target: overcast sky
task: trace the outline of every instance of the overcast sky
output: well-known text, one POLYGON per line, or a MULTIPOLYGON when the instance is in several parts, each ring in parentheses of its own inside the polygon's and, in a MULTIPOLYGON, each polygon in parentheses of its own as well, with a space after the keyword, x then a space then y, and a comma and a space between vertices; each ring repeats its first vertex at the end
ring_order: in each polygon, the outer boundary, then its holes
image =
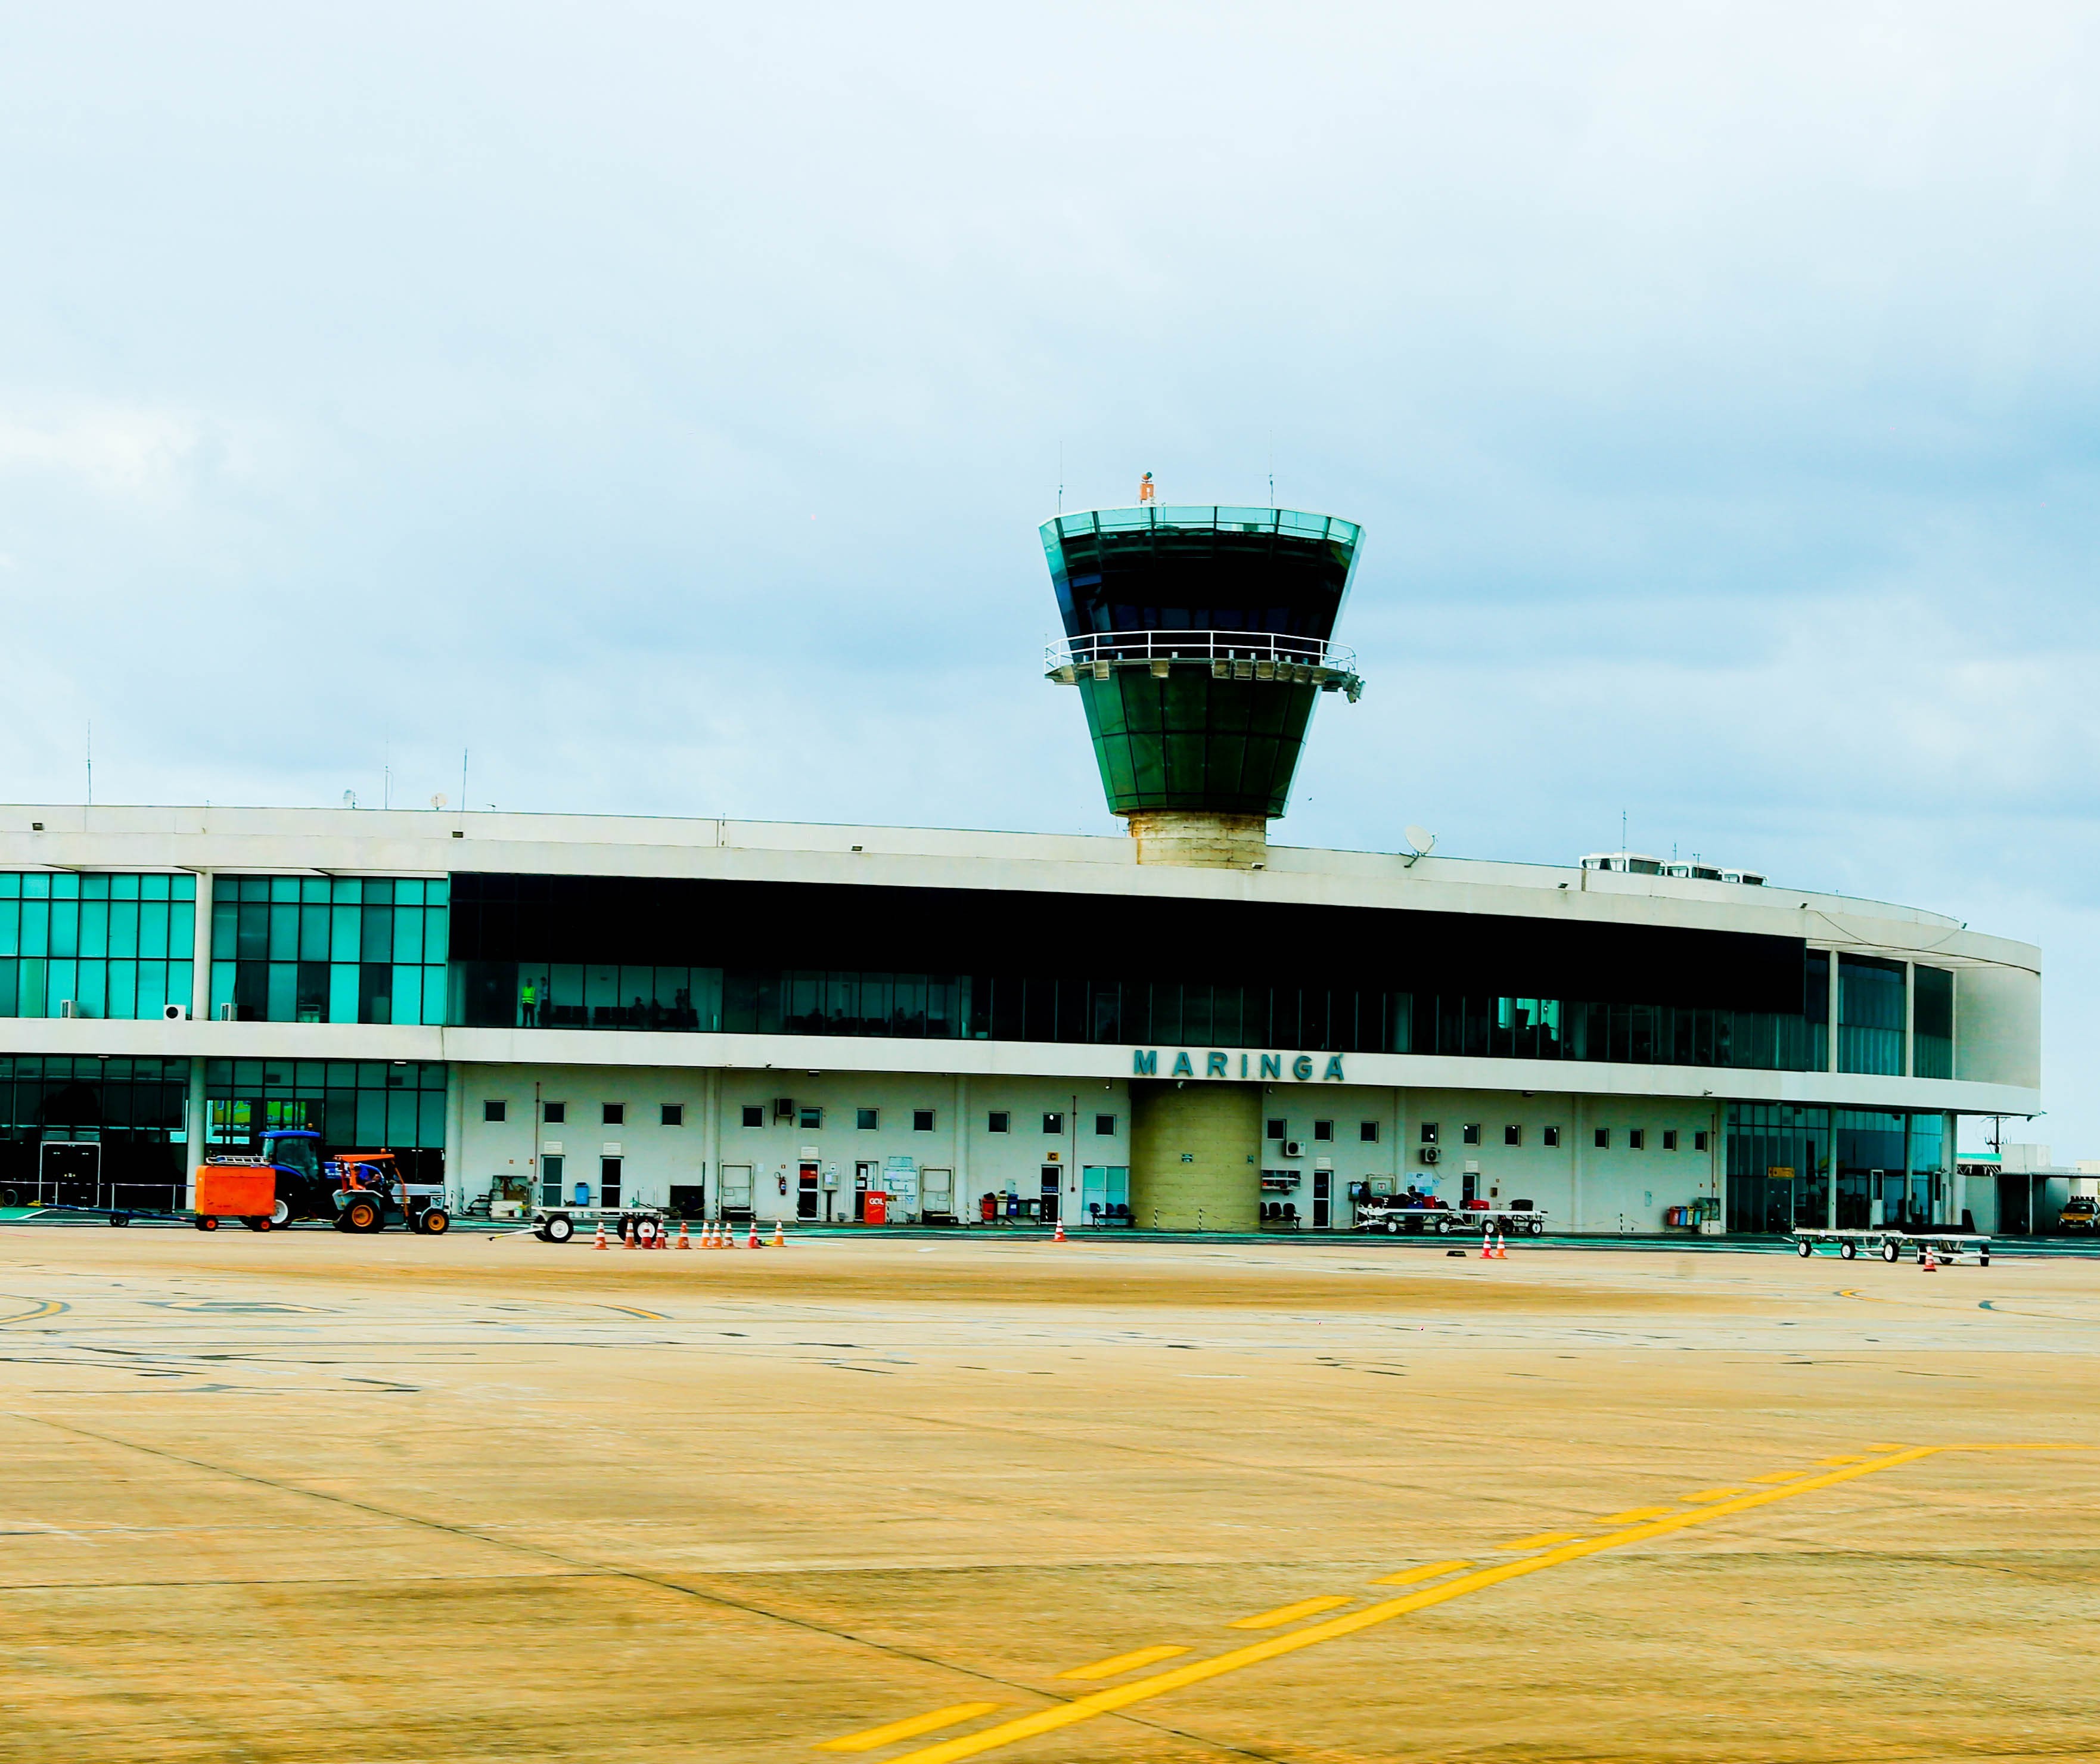
POLYGON ((472 805, 1110 831, 1074 695, 1039 680, 1055 612, 1035 527, 1057 505, 1127 504, 1147 469, 1176 502, 1277 500, 1362 522, 1368 545, 1342 628, 1370 684, 1359 706, 1324 701, 1281 841, 1390 849, 1418 822, 1451 854, 1559 862, 1619 842, 1746 865, 1785 882, 1926 905, 2046 949, 2048 1118, 2032 1131, 2063 1158, 2098 1155, 2099 843, 2093 835, 2096 397, 2097 15, 2069 5, 1132 7, 199 4, 0 7, 0 796, 77 801, 91 720, 97 800, 325 804, 459 799, 463 748, 472 805))

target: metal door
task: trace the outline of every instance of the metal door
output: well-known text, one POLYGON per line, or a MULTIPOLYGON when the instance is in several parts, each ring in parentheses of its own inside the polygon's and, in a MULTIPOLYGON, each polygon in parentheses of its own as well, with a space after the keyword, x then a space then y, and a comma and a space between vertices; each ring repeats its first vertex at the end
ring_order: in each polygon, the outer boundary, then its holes
POLYGON ((725 1165, 721 1170, 722 1184, 719 1213, 722 1218, 747 1216, 751 1213, 753 1172, 754 1166, 725 1165))
POLYGON ((601 1160, 600 1195, 599 1205, 607 1207, 618 1207, 621 1202, 623 1158, 618 1157, 602 1157, 601 1160))
POLYGON ((101 1144, 90 1141, 46 1141, 41 1146, 39 1173, 42 1197, 46 1204, 92 1209, 100 1200, 101 1144))
POLYGON ((1330 1219, 1333 1173, 1325 1171, 1316 1171, 1313 1176, 1312 1228, 1317 1229, 1328 1228, 1330 1219))
POLYGON ((857 1223, 864 1221, 866 1209, 866 1195, 870 1188, 880 1186, 877 1178, 878 1166, 875 1162, 863 1161, 856 1163, 852 1219, 857 1223))
POLYGON ((566 1158, 563 1154, 543 1155, 541 1161, 542 1204, 550 1206, 561 1206, 563 1199, 562 1188, 566 1158))
POLYGON ((818 1215, 819 1166, 816 1162, 805 1162, 800 1163, 796 1201, 796 1215, 799 1220, 815 1220, 818 1215))
POLYGON ((1054 1223, 1060 1217, 1061 1192, 1061 1166, 1047 1165, 1040 1166, 1039 1184, 1039 1217, 1043 1223, 1054 1223))

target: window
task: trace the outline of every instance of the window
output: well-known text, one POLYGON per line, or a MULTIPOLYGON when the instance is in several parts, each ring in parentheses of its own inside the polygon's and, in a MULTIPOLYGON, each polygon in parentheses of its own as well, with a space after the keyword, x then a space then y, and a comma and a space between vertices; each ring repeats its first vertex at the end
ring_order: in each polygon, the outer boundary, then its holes
POLYGON ((797 1122, 800 1127, 805 1130, 817 1130, 822 1128, 823 1111, 821 1106, 804 1105, 797 1110, 797 1122))
POLYGON ((1266 1136, 1269 1140, 1280 1141, 1286 1138, 1287 1122, 1282 1118, 1268 1118, 1265 1123, 1266 1136))
POLYGON ((1313 1136, 1316 1141, 1332 1141, 1334 1138, 1334 1122, 1330 1120, 1316 1120, 1313 1124, 1313 1136))
POLYGON ((1644 1129, 1630 1129, 1628 1135, 1629 1149, 1637 1151, 1644 1149, 1644 1129))
POLYGON ((566 1103, 562 1101, 546 1101, 542 1105, 543 1118, 547 1125, 562 1125, 566 1119, 566 1103))
POLYGON ((491 1123, 501 1123, 506 1121, 507 1105, 506 1100, 490 1099, 483 1100, 484 1122, 491 1123))
POLYGON ((1437 1123, 1426 1122, 1420 1124, 1420 1143, 1426 1145, 1434 1145, 1438 1143, 1439 1128, 1437 1123))
POLYGON ((916 1132, 932 1132, 935 1127, 935 1111, 932 1109, 915 1109, 913 1113, 913 1131, 916 1132))
POLYGON ((1007 1134, 1010 1130, 1010 1113, 1007 1111, 992 1111, 988 1114, 987 1131, 995 1134, 1007 1134))
POLYGON ((1595 1130, 1594 1141, 1595 1147, 1600 1149, 1608 1149, 1610 1144, 1610 1130, 1607 1127, 1599 1127, 1595 1130))
POLYGON ((1665 1130, 1662 1136, 1662 1149, 1667 1152, 1678 1150, 1679 1147, 1679 1132, 1675 1130, 1665 1130))
POLYGON ((624 1103, 606 1103, 602 1105, 602 1119, 603 1124, 610 1126, 624 1124, 624 1103))
POLYGON ((1375 1121, 1365 1121, 1360 1123, 1360 1140, 1363 1143, 1377 1143, 1380 1136, 1380 1124, 1375 1121))
POLYGON ((858 1131, 876 1131, 879 1126, 879 1109, 873 1108, 861 1107, 856 1109, 856 1125, 858 1131))
POLYGON ((1696 1132, 1694 1137, 1694 1149, 1697 1152, 1706 1152, 1709 1149, 1709 1134, 1704 1131, 1696 1132))
POLYGON ((1481 1142, 1481 1127, 1480 1123, 1465 1123, 1462 1129, 1462 1137, 1463 1144, 1470 1145, 1479 1145, 1481 1142))
POLYGON ((1561 1142, 1561 1129, 1556 1126, 1547 1126, 1542 1129, 1542 1140, 1544 1146, 1550 1149, 1558 1148, 1561 1142))
POLYGON ((763 1127, 765 1120, 765 1109, 762 1105, 747 1105, 741 1107, 741 1125, 746 1128, 759 1128, 763 1127))
POLYGON ((1043 1132, 1047 1136, 1059 1136, 1064 1132, 1064 1116, 1061 1112, 1052 1112, 1043 1114, 1043 1132))
POLYGON ((1522 1130, 1520 1125, 1506 1125, 1503 1132, 1503 1143, 1506 1146, 1513 1147, 1521 1146, 1522 1140, 1522 1130))
POLYGON ((660 1124, 665 1127, 677 1127, 684 1125, 682 1105, 666 1104, 660 1106, 660 1124))
POLYGON ((1097 1136, 1112 1136, 1116 1130, 1116 1116, 1111 1114, 1097 1114, 1094 1118, 1094 1131, 1097 1136))

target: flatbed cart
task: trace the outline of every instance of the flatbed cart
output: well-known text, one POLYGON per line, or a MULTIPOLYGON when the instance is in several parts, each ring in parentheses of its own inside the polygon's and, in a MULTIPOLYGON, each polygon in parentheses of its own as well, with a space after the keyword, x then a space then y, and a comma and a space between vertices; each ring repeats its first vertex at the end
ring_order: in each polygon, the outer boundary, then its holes
POLYGON ((610 1237, 624 1240, 631 1229, 638 1239, 668 1236, 668 1215, 664 1208, 637 1204, 609 1208, 557 1205, 533 1206, 530 1215, 532 1234, 545 1241, 558 1244, 569 1242, 580 1226, 595 1230, 598 1223, 604 1223, 610 1237))
POLYGON ((1409 1206, 1374 1201, 1359 1202, 1353 1229, 1398 1233, 1445 1235, 1474 1232, 1487 1234, 1542 1236, 1545 1228, 1546 1212, 1525 1201, 1515 1202, 1507 1208, 1467 1208, 1409 1206))
POLYGON ((1855 1259, 1863 1250, 1878 1254, 1886 1263, 1897 1263, 1908 1249, 1921 1260, 1929 1247, 1940 1261, 1958 1262, 1965 1252, 1974 1252, 1979 1266, 1989 1266, 1991 1242, 1989 1235, 1952 1227, 1939 1228, 1929 1226, 1919 1230, 1890 1227, 1855 1228, 1794 1228, 1793 1233, 1798 1256, 1807 1258, 1819 1245, 1834 1246, 1842 1259, 1855 1259))

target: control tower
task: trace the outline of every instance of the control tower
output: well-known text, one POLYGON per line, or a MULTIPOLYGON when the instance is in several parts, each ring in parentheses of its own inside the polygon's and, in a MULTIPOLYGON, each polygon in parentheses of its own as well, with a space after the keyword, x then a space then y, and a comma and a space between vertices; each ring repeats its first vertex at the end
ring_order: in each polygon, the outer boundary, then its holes
POLYGON ((1282 816, 1318 695, 1341 691, 1353 703, 1363 689, 1352 654, 1330 642, 1361 546, 1361 527, 1330 515, 1271 508, 1147 505, 1061 514, 1040 528, 1066 637, 1045 656, 1048 678, 1078 686, 1110 811, 1126 818, 1140 861, 1251 868, 1264 862, 1267 821, 1282 816))

